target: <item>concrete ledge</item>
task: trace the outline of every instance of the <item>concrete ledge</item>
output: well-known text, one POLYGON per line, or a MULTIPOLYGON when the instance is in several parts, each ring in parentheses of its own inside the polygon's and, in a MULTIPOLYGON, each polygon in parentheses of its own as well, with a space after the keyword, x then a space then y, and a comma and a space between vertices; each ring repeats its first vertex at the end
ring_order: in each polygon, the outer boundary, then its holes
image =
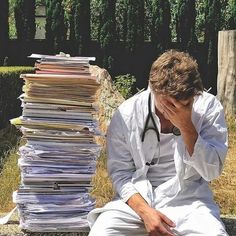
MULTIPOLYGON (((4 225, 0 225, 0 236, 88 236, 88 232, 84 232, 76 233, 77 232, 72 233, 64 232, 58 233, 60 232, 48 233, 44 232, 38 233, 26 232, 21 230, 18 225, 19 225, 19 220, 16 214, 11 221, 8 224, 4 225)), ((236 216, 222 216, 222 219, 226 227, 227 233, 228 231, 229 236, 236 236, 236 216)), ((0 216, 2 215, 1 213, 0 216)))
MULTIPOLYGON (((59 232, 55 233, 28 233, 30 232, 26 233, 26 232, 21 235, 18 236, 22 236, 88 236, 88 232, 72 233, 57 233, 59 232)), ((19 235, 15 235, 17 236, 19 235)))
MULTIPOLYGON (((236 217, 230 216, 222 216, 222 219, 225 225, 227 231, 229 235, 230 236, 236 236, 236 217)), ((29 233, 23 235, 27 236, 88 236, 88 232, 83 232, 85 233, 42 233, 29 233)))
POLYGON ((236 217, 234 216, 222 216, 221 218, 225 225, 227 231, 230 236, 236 236, 236 217))

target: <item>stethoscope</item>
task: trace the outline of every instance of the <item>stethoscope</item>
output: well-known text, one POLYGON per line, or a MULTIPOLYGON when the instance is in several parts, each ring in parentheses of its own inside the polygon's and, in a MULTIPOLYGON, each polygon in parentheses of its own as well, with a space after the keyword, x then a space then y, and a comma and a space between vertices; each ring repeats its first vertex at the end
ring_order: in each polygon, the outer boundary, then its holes
MULTIPOLYGON (((152 114, 151 107, 151 94, 150 92, 148 99, 148 113, 145 123, 144 129, 141 136, 141 140, 143 143, 145 138, 145 134, 146 134, 148 130, 154 130, 156 134, 158 142, 160 142, 160 134, 156 124, 154 118, 152 114), (152 122, 153 126, 149 127, 148 126, 150 119, 152 122)), ((172 133, 176 136, 182 135, 181 134, 181 133, 179 129, 177 127, 173 126, 172 131, 172 133)))
MULTIPOLYGON (((145 136, 145 134, 148 132, 146 131, 152 130, 156 133, 158 144, 160 141, 160 134, 153 116, 152 114, 151 105, 151 94, 150 92, 148 99, 148 114, 146 119, 145 124, 141 137, 141 141, 144 142, 145 136), (151 121, 153 125, 154 126, 149 126, 149 122, 151 121)), ((175 136, 177 136, 181 135, 181 133, 179 129, 173 125, 172 132, 175 136)), ((157 161, 153 161, 149 162, 146 162, 146 165, 149 166, 157 164, 157 161)), ((159 144, 158 147, 160 148, 159 144)), ((160 149, 159 152, 160 154, 160 149)), ((158 160, 159 162, 159 157, 158 160)))

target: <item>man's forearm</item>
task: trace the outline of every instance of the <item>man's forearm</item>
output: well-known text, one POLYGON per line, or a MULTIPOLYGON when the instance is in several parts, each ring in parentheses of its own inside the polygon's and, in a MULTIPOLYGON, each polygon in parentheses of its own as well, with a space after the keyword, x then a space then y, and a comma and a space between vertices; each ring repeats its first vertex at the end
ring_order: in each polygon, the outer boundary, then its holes
POLYGON ((151 208, 141 195, 139 193, 135 193, 137 194, 132 195, 127 202, 127 203, 140 217, 143 221, 146 229, 149 235, 161 235, 173 236, 175 235, 171 233, 170 227, 175 227, 175 223, 170 220, 170 219, 160 212, 153 208, 151 208))
POLYGON ((196 142, 198 138, 198 134, 193 124, 191 123, 192 124, 187 124, 185 128, 183 129, 181 129, 181 133, 187 150, 190 156, 192 156, 192 155, 194 151, 194 147, 196 142))
POLYGON ((150 209, 150 207, 143 197, 138 193, 137 193, 133 195, 128 199, 128 201, 126 202, 141 218, 142 219, 144 218, 147 213, 148 215, 148 209, 150 209))

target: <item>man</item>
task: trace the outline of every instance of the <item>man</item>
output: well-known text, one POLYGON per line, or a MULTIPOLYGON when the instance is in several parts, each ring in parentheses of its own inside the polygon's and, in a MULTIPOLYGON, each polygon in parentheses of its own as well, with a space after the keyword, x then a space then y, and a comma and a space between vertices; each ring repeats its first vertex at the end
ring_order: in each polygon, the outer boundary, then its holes
POLYGON ((219 210, 212 197, 212 193, 208 186, 210 181, 218 177, 221 173, 227 150, 227 131, 221 104, 213 95, 203 92, 203 88, 196 62, 186 53, 170 50, 161 55, 153 64, 150 72, 149 89, 125 101, 116 111, 111 121, 107 135, 108 169, 117 195, 114 200, 107 204, 102 208, 93 210, 88 217, 91 227, 90 236, 131 235, 165 235, 170 236, 177 235, 196 236, 194 235, 217 236, 228 235, 220 219, 219 210))

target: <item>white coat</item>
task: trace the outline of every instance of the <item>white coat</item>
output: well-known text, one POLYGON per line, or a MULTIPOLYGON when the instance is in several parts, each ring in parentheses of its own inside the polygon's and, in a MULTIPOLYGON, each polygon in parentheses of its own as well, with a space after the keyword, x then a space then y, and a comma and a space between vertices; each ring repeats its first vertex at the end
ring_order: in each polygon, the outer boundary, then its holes
MULTIPOLYGON (((93 210, 88 217, 88 219, 91 227, 100 213, 110 210, 116 210, 119 212, 125 212, 133 216, 137 217, 136 213, 125 203, 134 193, 140 193, 150 206, 161 211, 177 224, 176 229, 177 235, 191 235, 191 233, 184 234, 181 230, 184 226, 185 231, 193 226, 186 220, 190 214, 199 209, 203 214, 213 216, 221 223, 219 217, 219 210, 217 206, 213 201, 212 192, 208 186, 210 181, 218 177, 222 170, 224 161, 227 151, 227 130, 222 107, 219 101, 212 95, 205 92, 201 95, 195 97, 192 112, 192 120, 198 133, 198 138, 195 144, 194 151, 191 158, 186 150, 185 145, 181 136, 175 136, 174 159, 176 171, 176 175, 156 188, 152 187, 150 181, 146 178, 149 167, 145 164, 151 161, 156 151, 157 143, 157 139, 152 135, 156 134, 152 132, 146 134, 144 142, 141 141, 141 136, 148 113, 148 97, 151 90, 147 90, 127 100, 118 108, 113 117, 110 124, 107 135, 108 167, 108 171, 111 177, 117 195, 115 199, 104 207, 93 210)), ((207 235, 227 235, 222 226, 221 234, 209 234, 207 235)), ((157 126, 160 131, 160 121, 157 119, 157 126)), ((197 226, 200 232, 203 226, 197 226)))

